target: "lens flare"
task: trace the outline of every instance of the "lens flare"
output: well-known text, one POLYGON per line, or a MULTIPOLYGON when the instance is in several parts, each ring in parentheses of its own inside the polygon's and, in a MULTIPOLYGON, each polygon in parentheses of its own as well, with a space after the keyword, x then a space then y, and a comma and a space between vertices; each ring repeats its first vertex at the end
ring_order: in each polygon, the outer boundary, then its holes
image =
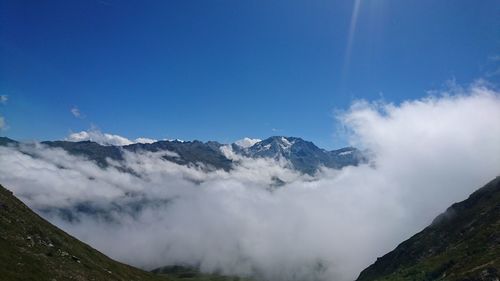
POLYGON ((350 62, 350 59, 352 50, 352 46, 354 38, 354 34, 355 34, 358 17, 361 4, 361 0, 354 0, 354 5, 351 17, 350 25, 349 26, 348 37, 345 54, 342 72, 342 80, 344 80, 347 75, 350 62))

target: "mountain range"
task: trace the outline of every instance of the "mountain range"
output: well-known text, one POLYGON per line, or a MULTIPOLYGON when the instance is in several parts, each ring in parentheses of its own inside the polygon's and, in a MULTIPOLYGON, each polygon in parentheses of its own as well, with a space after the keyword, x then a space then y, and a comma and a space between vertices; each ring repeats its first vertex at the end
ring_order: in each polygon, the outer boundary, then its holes
MULTIPOLYGON (((222 147, 231 148, 236 155, 252 158, 271 158, 277 160, 284 160, 289 168, 294 169, 302 173, 313 175, 322 167, 337 169, 352 165, 357 165, 367 161, 366 155, 354 147, 347 147, 331 151, 319 148, 311 142, 295 137, 273 136, 249 146, 243 146, 236 143, 226 145, 214 141, 202 142, 197 140, 191 141, 167 140, 150 143, 138 143, 122 146, 103 145, 90 141, 73 142, 69 141, 46 141, 40 142, 48 147, 61 148, 72 154, 86 157, 102 167, 108 166, 107 158, 118 161, 124 160, 124 151, 135 152, 141 151, 154 152, 169 152, 163 158, 181 165, 195 165, 210 170, 220 169, 228 171, 238 164, 238 159, 232 159, 224 154, 222 147)), ((0 145, 18 146, 20 142, 4 137, 0 137, 0 145)))

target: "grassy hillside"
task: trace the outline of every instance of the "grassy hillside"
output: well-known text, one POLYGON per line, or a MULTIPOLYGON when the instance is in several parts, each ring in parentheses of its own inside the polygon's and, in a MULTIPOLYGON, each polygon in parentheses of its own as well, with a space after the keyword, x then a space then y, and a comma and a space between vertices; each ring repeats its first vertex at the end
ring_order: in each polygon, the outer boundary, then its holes
POLYGON ((498 281, 500 277, 500 176, 475 192, 466 200, 452 205, 446 212, 437 217, 431 225, 401 244, 394 250, 380 258, 376 262, 361 273, 357 281, 385 280, 425 280, 498 281))
POLYGON ((43 219, 33 212, 9 191, 0 185, 0 280, 5 281, 18 280, 31 281, 77 280, 81 281, 90 280, 156 281, 167 280, 176 281, 180 280, 189 281, 218 281, 239 280, 235 278, 203 274, 197 272, 187 275, 183 275, 175 272, 159 275, 154 274, 114 261, 96 250, 72 237, 43 219))

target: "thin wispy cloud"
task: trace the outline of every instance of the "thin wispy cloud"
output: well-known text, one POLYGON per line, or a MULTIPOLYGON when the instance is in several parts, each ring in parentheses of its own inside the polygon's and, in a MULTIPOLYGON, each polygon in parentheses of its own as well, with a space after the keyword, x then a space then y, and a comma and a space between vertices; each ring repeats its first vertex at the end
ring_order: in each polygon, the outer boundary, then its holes
POLYGON ((498 62, 500 62, 500 55, 496 54, 498 55, 492 55, 488 57, 489 61, 498 62))
POLYGON ((488 57, 488 62, 486 66, 484 67, 486 68, 485 77, 492 78, 500 76, 500 55, 493 55, 488 57))
MULTIPOLYGON (((0 130, 6 130, 8 127, 4 116, 0 115, 0 130)), ((9 98, 8 95, 0 95, 0 104, 2 105, 6 105, 7 103, 9 98)))
POLYGON ((0 104, 6 104, 8 100, 8 95, 0 95, 0 104))
POLYGON ((73 116, 77 118, 81 118, 80 119, 84 118, 84 117, 81 112, 79 108, 75 106, 71 108, 70 111, 73 116))

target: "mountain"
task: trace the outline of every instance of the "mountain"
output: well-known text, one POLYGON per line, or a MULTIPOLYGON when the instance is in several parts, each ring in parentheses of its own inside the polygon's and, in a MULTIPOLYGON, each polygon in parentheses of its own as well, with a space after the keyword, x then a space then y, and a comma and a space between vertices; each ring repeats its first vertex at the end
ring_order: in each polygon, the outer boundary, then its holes
POLYGON ((1 280, 87 280, 167 280, 154 275, 112 260, 89 246, 79 241, 46 221, 33 212, 19 200, 15 198, 11 192, 0 186, 0 272, 1 280))
POLYGON ((9 138, 5 137, 0 137, 0 146, 15 145, 19 144, 18 143, 18 142, 9 138))
POLYGON ((290 162, 293 168, 307 174, 312 174, 317 171, 319 167, 323 166, 328 168, 339 169, 345 166, 356 165, 366 160, 358 149, 350 147, 343 148, 338 150, 330 151, 319 148, 311 142, 295 137, 274 136, 256 143, 247 148, 239 146, 235 144, 232 145, 234 151, 248 157, 257 158, 272 158, 277 160, 284 159, 290 162))
POLYGON ((205 143, 198 141, 181 142, 182 141, 161 141, 145 144, 139 143, 123 146, 117 146, 103 145, 90 141, 73 142, 67 141, 45 141, 41 143, 51 147, 56 147, 61 148, 74 155, 84 156, 94 161, 101 166, 107 166, 106 158, 119 161, 124 159, 123 151, 137 152, 142 151, 156 152, 161 151, 169 151, 171 153, 164 156, 165 159, 183 165, 193 164, 194 165, 201 163, 210 170, 217 169, 222 169, 228 171, 231 167, 232 162, 223 155, 216 143, 212 142, 205 143))
POLYGON ((235 277, 227 277, 216 275, 203 274, 191 269, 189 276, 178 272, 161 271, 161 276, 126 265, 113 260, 54 226, 33 212, 9 191, 0 185, 0 280, 5 281, 21 280, 25 281, 82 280, 80 281, 93 280, 149 281, 234 281, 239 279, 235 277))
POLYGON ((71 154, 79 156, 84 156, 91 160, 95 161, 99 166, 104 167, 108 165, 106 159, 109 158, 113 160, 123 160, 123 156, 120 147, 114 146, 109 146, 101 145, 97 143, 90 141, 73 142, 67 141, 45 141, 41 143, 49 147, 56 148, 61 148, 65 150, 71 154))
POLYGON ((211 170, 216 169, 222 169, 227 171, 231 169, 232 161, 224 156, 220 149, 222 145, 217 142, 211 141, 204 143, 200 141, 181 141, 175 140, 173 141, 160 141, 152 143, 142 144, 144 143, 139 143, 123 146, 123 150, 134 151, 132 152, 143 151, 157 152, 160 151, 169 151, 175 153, 171 156, 166 156, 165 158, 178 164, 184 165, 202 163, 211 170))
MULTIPOLYGON (((108 158, 113 160, 120 161, 124 159, 124 151, 136 152, 140 151, 159 152, 168 152, 163 158, 181 165, 194 165, 209 170, 221 169, 227 171, 231 170, 238 162, 227 158, 220 148, 226 145, 213 141, 206 142, 196 141, 175 141, 160 141, 152 143, 139 143, 123 146, 117 146, 103 145, 90 141, 73 142, 69 141, 45 141, 41 143, 47 146, 55 148, 61 148, 74 155, 83 156, 95 162, 102 167, 106 167, 108 158)), ((307 174, 313 174, 321 167, 337 169, 351 165, 357 165, 368 160, 357 148, 348 147, 337 150, 329 151, 319 148, 311 142, 295 137, 274 136, 256 143, 249 147, 241 146, 235 143, 229 145, 236 154, 253 158, 270 158, 288 161, 289 167, 307 174)), ((6 138, 0 138, 0 145, 19 145, 16 141, 6 138)))
POLYGON ((475 192, 467 199, 459 203, 455 203, 435 219, 432 224, 419 233, 402 243, 389 253, 377 259, 376 262, 361 272, 356 281, 387 280, 435 280, 466 281, 498 281, 500 277, 500 177, 497 178, 475 192))

